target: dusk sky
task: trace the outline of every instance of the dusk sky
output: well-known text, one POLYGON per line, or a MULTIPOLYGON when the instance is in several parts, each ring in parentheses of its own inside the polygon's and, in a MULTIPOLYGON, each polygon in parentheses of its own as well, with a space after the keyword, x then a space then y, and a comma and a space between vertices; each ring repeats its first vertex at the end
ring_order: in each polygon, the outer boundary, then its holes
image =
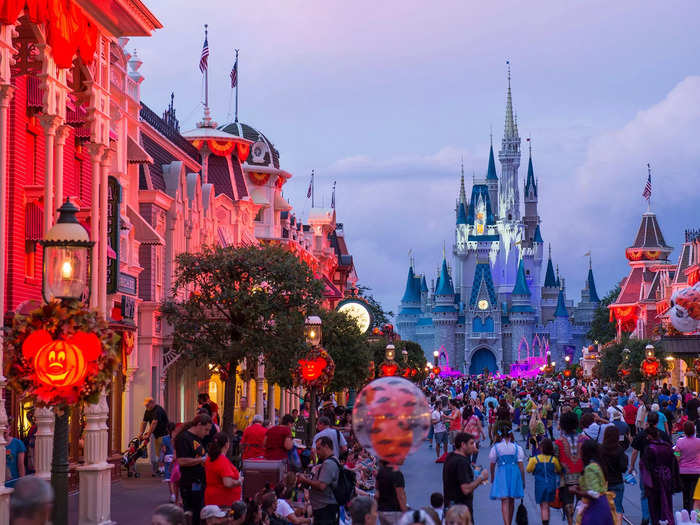
POLYGON ((521 197, 527 159, 526 136, 532 136, 534 170, 539 182, 539 209, 543 239, 552 243, 553 258, 566 279, 568 298, 578 300, 588 266, 583 254, 591 249, 600 297, 628 273, 623 249, 632 242, 646 205, 641 196, 650 162, 653 182, 652 206, 676 261, 685 228, 700 228, 700 53, 700 4, 695 0, 669 2, 558 2, 371 1, 299 0, 241 2, 233 1, 145 0, 165 27, 150 38, 134 39, 126 46, 143 60, 142 100, 159 113, 165 109, 172 90, 182 130, 191 129, 202 115, 203 83, 198 67, 205 23, 209 24, 210 107, 219 124, 232 119, 233 108, 229 77, 235 48, 239 48, 239 119, 264 132, 280 151, 282 168, 294 174, 284 192, 304 221, 311 204, 305 198, 311 169, 317 170, 317 200, 329 206, 333 180, 337 181, 337 220, 343 224, 361 283, 370 287, 386 309, 396 311, 405 284, 409 248, 415 252, 416 270, 432 278, 441 260, 443 242, 453 244, 460 160, 463 156, 468 186, 475 171, 480 178, 486 171, 490 128, 497 148, 503 135, 507 59, 511 61, 513 99, 524 147, 520 173, 521 197))

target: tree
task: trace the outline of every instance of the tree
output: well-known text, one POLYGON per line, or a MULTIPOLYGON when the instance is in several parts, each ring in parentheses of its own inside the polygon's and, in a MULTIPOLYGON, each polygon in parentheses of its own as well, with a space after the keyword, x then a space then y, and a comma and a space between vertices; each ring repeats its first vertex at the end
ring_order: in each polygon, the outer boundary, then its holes
POLYGON ((605 344, 615 339, 617 334, 616 327, 616 323, 610 321, 610 313, 608 306, 616 300, 620 293, 620 286, 618 285, 605 296, 598 305, 595 311, 590 329, 587 336, 590 341, 597 341, 601 344, 605 344))
MULTIPOLYGON (((421 378, 424 376, 427 363, 422 347, 417 343, 407 340, 400 340, 395 345, 395 360, 403 370, 406 366, 418 369, 418 377, 421 378), (403 353, 404 348, 408 351, 407 362, 404 362, 403 353)), ((372 344, 370 348, 376 368, 376 373, 379 377, 379 367, 385 359, 385 354, 387 343, 385 340, 381 339, 372 344)))
POLYGON ((356 322, 345 314, 332 310, 319 313, 323 323, 322 328, 323 345, 335 362, 335 374, 328 388, 332 391, 357 388, 363 384, 367 378, 370 363, 372 359, 366 336, 361 334, 356 322))
POLYGON ((382 306, 374 297, 371 293, 371 288, 363 286, 358 286, 358 294, 365 300, 372 315, 372 325, 370 326, 370 330, 375 327, 381 327, 389 322, 389 320, 394 315, 392 311, 384 311, 382 306))
POLYGON ((245 245, 237 247, 204 247, 200 253, 183 253, 177 257, 177 267, 172 299, 166 300, 161 306, 161 316, 173 327, 172 344, 174 349, 183 353, 183 357, 199 364, 215 364, 227 373, 223 417, 224 432, 232 433, 236 367, 245 357, 255 363, 260 355, 271 368, 289 364, 305 346, 303 330, 306 312, 317 310, 321 300, 323 284, 314 277, 312 270, 288 251, 276 245, 245 245))
MULTIPOLYGON (((618 367, 622 362, 624 355, 623 351, 626 347, 630 350, 628 367, 629 367, 631 374, 624 380, 629 383, 637 383, 645 381, 641 374, 640 369, 641 363, 646 358, 645 349, 648 344, 654 344, 657 357, 660 355, 661 348, 659 342, 652 342, 648 340, 625 338, 619 343, 613 344, 604 349, 600 358, 600 362, 595 366, 595 375, 600 379, 604 381, 615 381, 619 379, 618 372, 618 367)), ((665 360, 661 359, 661 367, 664 371, 666 366, 665 360)))

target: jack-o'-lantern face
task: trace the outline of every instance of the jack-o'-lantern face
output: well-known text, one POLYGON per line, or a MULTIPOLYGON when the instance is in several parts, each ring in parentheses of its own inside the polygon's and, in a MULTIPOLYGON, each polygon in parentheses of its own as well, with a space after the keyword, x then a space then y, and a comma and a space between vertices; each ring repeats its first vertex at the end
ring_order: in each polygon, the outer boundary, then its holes
POLYGON ((96 335, 83 332, 78 332, 69 338, 54 340, 46 330, 39 330, 32 333, 24 342, 22 350, 25 358, 32 359, 36 381, 44 385, 56 388, 70 387, 78 385, 82 382, 87 374, 87 362, 96 360, 99 356, 101 351, 101 344, 96 335))
POLYGON ((305 381, 313 381, 319 378, 327 365, 327 361, 323 357, 318 357, 314 359, 303 359, 299 361, 301 368, 301 375, 305 381))

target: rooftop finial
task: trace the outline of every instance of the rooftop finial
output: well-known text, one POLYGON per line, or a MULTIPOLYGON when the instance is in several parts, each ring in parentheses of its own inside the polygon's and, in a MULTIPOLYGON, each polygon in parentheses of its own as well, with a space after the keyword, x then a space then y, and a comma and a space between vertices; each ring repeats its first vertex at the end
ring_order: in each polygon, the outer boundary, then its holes
POLYGON ((529 152, 530 159, 532 156, 532 141, 530 136, 527 136, 529 137, 525 140, 528 142, 529 152))
POLYGON ((549 254, 549 258, 551 261, 551 242, 550 242, 548 248, 549 254))
POLYGON ((647 213, 651 212, 650 211, 650 200, 652 192, 651 170, 649 162, 647 164, 648 172, 648 176, 642 196, 646 199, 648 204, 647 213))
POLYGON ((517 135, 517 127, 514 118, 511 90, 511 76, 510 61, 506 60, 507 70, 507 79, 508 85, 507 89, 506 112, 505 119, 504 140, 513 140, 517 135))
POLYGON ((442 248, 443 259, 447 258, 446 257, 446 245, 444 239, 443 241, 443 250, 442 248))

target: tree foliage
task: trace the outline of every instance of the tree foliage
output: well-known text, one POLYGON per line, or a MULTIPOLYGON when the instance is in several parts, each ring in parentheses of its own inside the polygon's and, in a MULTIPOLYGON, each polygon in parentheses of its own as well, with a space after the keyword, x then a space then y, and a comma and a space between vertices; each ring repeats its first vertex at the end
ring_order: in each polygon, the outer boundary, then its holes
MULTIPOLYGON (((418 369, 418 378, 423 378, 425 375, 425 369, 427 362, 422 348, 418 343, 407 340, 402 340, 395 343, 395 360, 400 366, 402 370, 407 366, 418 369), (407 364, 404 362, 403 353, 404 348, 408 352, 407 359, 407 364)), ((379 377, 379 367, 385 359, 385 354, 387 342, 382 339, 373 343, 370 347, 375 365, 376 376, 379 377)))
POLYGON ((230 371, 226 385, 223 417, 225 430, 230 431, 233 417, 235 369, 242 359, 249 358, 255 362, 260 354, 271 369, 285 366, 288 370, 305 346, 303 327, 306 313, 317 309, 321 301, 323 286, 314 276, 312 270, 287 250, 273 245, 246 245, 235 247, 204 247, 200 253, 182 253, 177 258, 176 278, 173 288, 173 299, 167 300, 161 305, 161 316, 173 327, 172 340, 173 349, 183 352, 183 357, 198 363, 212 363, 230 371))
POLYGON ((381 327, 385 324, 389 323, 389 321, 394 315, 392 311, 384 311, 382 306, 374 297, 371 293, 371 288, 363 286, 358 286, 358 294, 365 300, 372 315, 372 325, 370 326, 370 330, 375 327, 381 327))
POLYGON ((592 324, 587 336, 590 341, 597 341, 601 344, 605 344, 615 339, 616 335, 616 323, 610 321, 610 313, 608 306, 616 300, 620 292, 620 286, 618 285, 605 296, 598 305, 593 317, 592 324))
POLYGON ((619 379, 618 372, 618 367, 622 363, 624 354, 623 351, 626 347, 630 350, 628 367, 632 373, 625 379, 629 383, 637 383, 645 381, 641 374, 640 369, 641 364, 645 357, 645 347, 650 343, 655 346, 656 356, 660 359, 662 369, 665 370, 666 364, 665 360, 660 358, 661 354, 660 342, 652 342, 649 340, 644 340, 625 338, 619 343, 614 344, 604 349, 600 358, 600 362, 596 365, 595 374, 598 378, 604 381, 615 381, 619 379))
POLYGON ((371 356, 366 336, 361 334, 356 322, 345 314, 334 311, 322 311, 320 315, 323 323, 323 331, 322 335, 324 348, 329 352, 336 365, 335 374, 329 388, 334 391, 345 389, 359 388, 367 378, 371 356))

